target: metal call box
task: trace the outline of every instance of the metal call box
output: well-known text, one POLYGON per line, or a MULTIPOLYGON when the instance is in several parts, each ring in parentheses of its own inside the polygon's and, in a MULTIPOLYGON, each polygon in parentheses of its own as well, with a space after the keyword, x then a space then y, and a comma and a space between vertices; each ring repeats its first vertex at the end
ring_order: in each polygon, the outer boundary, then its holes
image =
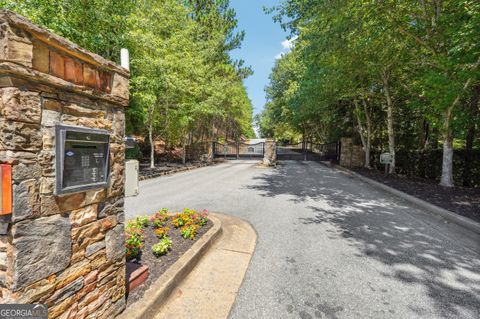
POLYGON ((56 125, 56 184, 55 194, 59 195, 69 193, 81 191, 94 188, 104 188, 108 187, 109 164, 109 133, 104 130, 82 128, 69 126, 56 125))

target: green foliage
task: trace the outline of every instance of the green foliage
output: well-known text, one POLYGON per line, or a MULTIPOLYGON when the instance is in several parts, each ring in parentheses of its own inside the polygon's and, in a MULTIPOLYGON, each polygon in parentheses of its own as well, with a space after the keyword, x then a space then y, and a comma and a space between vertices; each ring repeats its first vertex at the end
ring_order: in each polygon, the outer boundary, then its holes
POLYGON ((132 45, 132 106, 127 114, 134 124, 130 129, 138 133, 146 133, 150 127, 154 136, 167 141, 169 145, 181 145, 208 137, 215 138, 214 127, 233 137, 252 133, 252 106, 242 82, 243 77, 249 71, 238 67, 243 62, 230 60, 228 51, 239 46, 244 34, 235 34, 233 30, 236 25, 235 13, 228 5, 228 1, 187 1, 187 5, 175 0, 159 1, 150 0, 142 3, 140 8, 131 16, 133 26, 129 37, 134 41, 132 45))
POLYGON ((169 238, 165 236, 157 243, 152 246, 152 253, 158 257, 167 254, 170 249, 171 249, 172 245, 172 240, 169 238))
POLYGON ((197 234, 197 232, 200 227, 200 225, 194 224, 189 224, 191 225, 186 225, 181 228, 181 231, 183 238, 188 239, 194 240, 197 234))
MULTIPOLYGON (((131 105, 126 109, 127 119, 126 124, 128 133, 146 136, 150 132, 152 137, 161 139, 171 146, 177 146, 200 140, 215 140, 218 133, 235 139, 242 135, 253 136, 252 121, 252 104, 241 81, 252 73, 249 67, 245 67, 243 61, 233 61, 228 52, 239 47, 244 37, 244 32, 236 33, 237 22, 234 9, 230 8, 228 0, 134 0, 114 1, 92 0, 28 0, 8 1, 0 0, 0 6, 17 12, 33 21, 108 59, 118 62, 120 49, 124 47, 130 49, 131 65, 131 105)), ((138 150, 128 151, 130 157, 139 158, 138 150)))
POLYGON ((153 227, 155 228, 159 228, 165 226, 168 221, 169 221, 170 217, 168 214, 168 210, 164 208, 162 209, 154 215, 150 217, 150 221, 153 227))
POLYGON ((187 225, 189 225, 193 222, 192 221, 191 215, 190 215, 187 213, 177 213, 172 220, 172 224, 177 228, 187 225))
POLYGON ((128 36, 127 31, 130 27, 129 15, 135 10, 136 0, 109 1, 99 0, 17 0, 13 1, 0 1, 0 7, 15 11, 36 23, 47 28, 56 33, 91 51, 95 52, 108 59, 119 62, 119 52, 121 48, 126 46, 128 36))
POLYGON ((125 150, 125 159, 130 160, 141 160, 143 156, 142 157, 142 153, 138 144, 135 144, 133 148, 125 150))
POLYGON ((277 60, 270 76, 270 83, 266 90, 268 101, 263 112, 256 120, 263 136, 274 135, 277 140, 290 139, 303 135, 308 139, 324 142, 344 136, 365 137, 367 120, 371 122, 370 133, 373 148, 385 151, 389 133, 393 134, 396 149, 419 149, 436 148, 446 141, 456 139, 466 141, 468 133, 473 145, 480 145, 479 129, 480 63, 480 2, 471 0, 415 1, 371 0, 283 0, 278 6, 267 10, 286 30, 290 30, 295 43, 292 51, 277 60), (393 133, 387 130, 387 109, 392 109, 393 133))
POLYGON ((165 237, 170 229, 171 228, 167 227, 163 226, 164 227, 159 227, 154 230, 155 235, 159 238, 161 238, 165 237))
POLYGON ((143 233, 143 225, 136 220, 132 220, 127 223, 125 230, 125 248, 126 256, 127 260, 138 258, 140 256, 143 245, 144 238, 143 233))
POLYGON ((147 216, 138 216, 137 218, 136 216, 135 223, 138 225, 142 227, 144 227, 148 226, 149 222, 149 217, 147 216))
POLYGON ((195 210, 185 208, 182 213, 177 213, 172 220, 172 224, 177 228, 181 228, 182 235, 184 238, 195 239, 198 229, 203 226, 208 222, 208 214, 206 210, 204 210, 200 213, 195 210))

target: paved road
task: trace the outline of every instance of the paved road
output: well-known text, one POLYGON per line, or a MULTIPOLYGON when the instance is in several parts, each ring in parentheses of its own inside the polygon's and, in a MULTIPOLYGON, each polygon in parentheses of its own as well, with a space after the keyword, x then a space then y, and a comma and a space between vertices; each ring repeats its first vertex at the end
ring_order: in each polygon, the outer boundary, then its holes
POLYGON ((339 172, 312 162, 288 162, 275 169, 257 168, 254 162, 239 161, 142 182, 140 196, 126 200, 127 217, 149 213, 163 207, 176 210, 185 207, 218 211, 238 216, 250 222, 258 232, 258 244, 244 282, 231 313, 231 318, 471 318, 480 318, 480 237, 428 214, 400 200, 339 172))

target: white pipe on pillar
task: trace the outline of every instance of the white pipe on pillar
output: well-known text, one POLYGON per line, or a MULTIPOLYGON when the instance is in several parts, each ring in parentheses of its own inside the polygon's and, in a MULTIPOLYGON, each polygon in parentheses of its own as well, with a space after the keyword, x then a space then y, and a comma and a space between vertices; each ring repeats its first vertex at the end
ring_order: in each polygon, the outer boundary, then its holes
POLYGON ((121 66, 126 69, 129 70, 130 70, 129 63, 129 53, 128 49, 124 48, 122 48, 120 52, 120 56, 121 66))

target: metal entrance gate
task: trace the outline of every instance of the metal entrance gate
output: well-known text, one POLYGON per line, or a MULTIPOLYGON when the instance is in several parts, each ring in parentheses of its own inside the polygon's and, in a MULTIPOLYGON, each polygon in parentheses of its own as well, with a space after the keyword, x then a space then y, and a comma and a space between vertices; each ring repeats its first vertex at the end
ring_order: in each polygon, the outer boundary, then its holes
POLYGON ((277 159, 280 160, 306 160, 306 151, 305 153, 306 148, 305 143, 301 142, 302 143, 293 144, 289 144, 277 143, 276 147, 277 159))
POLYGON ((277 143, 277 160, 292 160, 325 161, 331 161, 335 162, 339 160, 340 152, 340 142, 335 142, 323 144, 317 144, 309 142, 300 142, 302 143, 292 144, 277 143))
POLYGON ((240 159, 241 158, 263 158, 265 150, 265 143, 263 142, 258 143, 254 144, 238 143, 223 143, 213 142, 213 152, 215 157, 234 158, 240 159))

